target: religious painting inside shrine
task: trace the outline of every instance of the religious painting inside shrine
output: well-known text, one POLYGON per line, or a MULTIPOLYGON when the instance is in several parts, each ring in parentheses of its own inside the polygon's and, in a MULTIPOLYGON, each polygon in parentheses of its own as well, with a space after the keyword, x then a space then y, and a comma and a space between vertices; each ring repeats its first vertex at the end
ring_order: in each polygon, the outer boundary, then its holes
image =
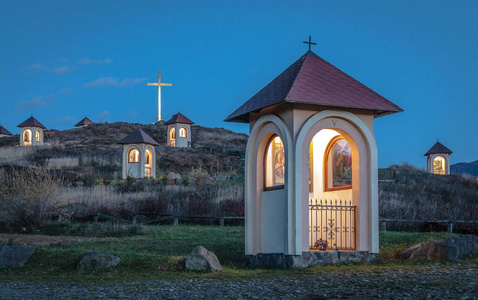
POLYGON ((24 134, 24 138, 23 140, 25 144, 27 144, 31 143, 31 132, 28 128, 28 130, 25 130, 24 134))
POLYGON ((279 136, 275 135, 269 140, 266 150, 264 168, 264 189, 269 190, 283 188, 285 182, 284 178, 285 172, 285 155, 283 143, 279 136))
POLYGON ((145 152, 145 177, 152 177, 152 157, 151 150, 147 149, 145 152))
POLYGON ((139 161, 139 151, 137 149, 133 149, 129 151, 128 158, 128 162, 131 163, 138 163, 139 161))
POLYGON ((347 141, 343 137, 339 136, 330 141, 326 151, 326 165, 325 163, 326 171, 326 185, 325 189, 328 190, 352 188, 352 154, 351 149, 347 141))
POLYGON ((445 175, 445 160, 442 156, 438 156, 434 158, 433 163, 433 173, 436 174, 441 175, 445 175))

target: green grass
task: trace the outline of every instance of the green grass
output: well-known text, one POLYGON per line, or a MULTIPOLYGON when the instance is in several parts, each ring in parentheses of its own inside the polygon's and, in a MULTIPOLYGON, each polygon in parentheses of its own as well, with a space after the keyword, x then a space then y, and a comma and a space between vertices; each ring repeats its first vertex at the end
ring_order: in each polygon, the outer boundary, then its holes
MULTIPOLYGON (((441 240, 451 235, 446 233, 417 233, 387 232, 381 233, 381 262, 376 264, 355 264, 314 267, 304 270, 256 270, 248 268, 248 259, 244 254, 244 227, 190 226, 180 225, 178 226, 155 226, 145 227, 140 235, 100 238, 73 244, 58 244, 43 248, 38 248, 33 256, 23 268, 12 270, 0 270, 0 280, 35 280, 74 281, 93 280, 97 281, 112 280, 149 280, 198 277, 207 278, 232 278, 237 279, 266 278, 282 276, 301 276, 313 273, 330 272, 341 272, 349 270, 371 270, 375 272, 383 272, 391 268, 417 268, 431 263, 426 262, 412 263, 399 260, 395 254, 416 243, 425 243, 431 239, 441 240), (184 257, 200 244, 216 254, 224 269, 223 272, 211 274, 205 273, 186 272, 183 267, 184 257), (109 252, 120 257, 122 261, 118 267, 112 269, 86 272, 80 273, 75 270, 76 265, 82 255, 95 251, 109 252)), ((477 263, 475 258, 471 263, 477 263)))

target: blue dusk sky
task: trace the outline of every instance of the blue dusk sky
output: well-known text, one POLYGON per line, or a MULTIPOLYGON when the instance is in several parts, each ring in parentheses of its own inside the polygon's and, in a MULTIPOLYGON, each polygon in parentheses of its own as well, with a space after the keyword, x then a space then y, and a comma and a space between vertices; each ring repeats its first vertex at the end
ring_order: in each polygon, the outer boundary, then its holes
POLYGON ((451 155, 451 163, 477 161, 478 99, 478 1, 439 1, 435 0, 409 1, 170 1, 33 1, 3 0, 0 5, 0 123, 14 134, 20 131, 16 126, 32 114, 49 129, 69 129, 86 115, 94 121, 153 123, 157 114, 157 88, 145 84, 157 81, 157 72, 162 71, 162 81, 174 84, 162 89, 163 119, 168 119, 179 110, 197 124, 210 127, 222 127, 241 132, 248 132, 248 125, 222 122, 225 118, 307 51, 307 45, 302 43, 310 34, 317 45, 312 48, 315 53, 401 107, 404 112, 375 119, 375 133, 379 151, 379 167, 386 167, 393 163, 407 162, 425 169, 426 159, 423 155, 438 139, 455 153, 451 155))

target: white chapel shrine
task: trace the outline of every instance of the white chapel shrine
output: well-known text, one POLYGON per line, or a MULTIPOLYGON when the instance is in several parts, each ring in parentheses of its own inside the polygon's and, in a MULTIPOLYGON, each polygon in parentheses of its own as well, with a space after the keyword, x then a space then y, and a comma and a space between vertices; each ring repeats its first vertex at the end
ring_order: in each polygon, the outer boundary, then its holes
POLYGON ((224 120, 230 122, 249 123, 250 134, 246 150, 245 175, 245 199, 246 255, 251 255, 251 266, 262 267, 304 267, 315 264, 321 264, 321 258, 334 262, 365 258, 371 253, 379 253, 378 174, 377 147, 374 136, 374 118, 402 111, 402 109, 343 72, 309 50, 277 77, 224 120))
POLYGON ((17 126, 21 128, 20 139, 20 146, 36 146, 44 144, 44 139, 43 130, 47 128, 36 119, 32 116, 17 126))
POLYGON ((125 179, 129 176, 135 178, 145 178, 149 177, 156 178, 156 155, 154 146, 160 146, 157 142, 147 134, 140 128, 138 128, 128 136, 117 142, 119 144, 123 144, 122 165, 122 178, 125 179))
POLYGON ((427 158, 427 171, 430 173, 440 175, 450 175, 450 156, 453 152, 438 141, 424 154, 427 158))
POLYGON ((191 148, 191 125, 195 123, 193 122, 185 116, 179 112, 177 114, 173 115, 171 119, 164 123, 168 125, 168 129, 167 146, 174 147, 186 147, 191 148))

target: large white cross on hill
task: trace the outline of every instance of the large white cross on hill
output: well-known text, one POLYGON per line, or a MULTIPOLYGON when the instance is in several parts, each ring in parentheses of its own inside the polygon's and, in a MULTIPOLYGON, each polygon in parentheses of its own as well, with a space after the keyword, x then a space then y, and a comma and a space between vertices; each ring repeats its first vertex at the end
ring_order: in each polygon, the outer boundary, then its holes
POLYGON ((147 83, 148 86, 158 86, 158 122, 162 120, 161 115, 161 86, 172 86, 172 84, 170 83, 162 83, 161 80, 161 72, 158 72, 158 82, 156 83, 147 83))

